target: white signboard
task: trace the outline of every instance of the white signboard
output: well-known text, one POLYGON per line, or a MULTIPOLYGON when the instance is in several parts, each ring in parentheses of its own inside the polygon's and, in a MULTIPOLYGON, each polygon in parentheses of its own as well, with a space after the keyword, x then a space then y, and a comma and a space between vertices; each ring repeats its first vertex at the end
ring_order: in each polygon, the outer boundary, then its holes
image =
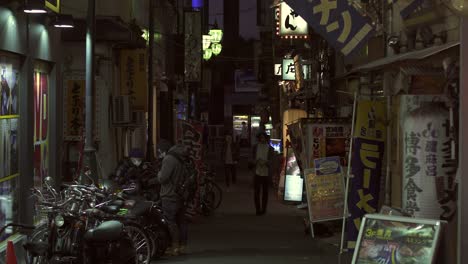
MULTIPOLYGON (((282 64, 275 64, 275 75, 280 76, 282 76, 283 81, 284 80, 296 80, 294 61, 293 59, 283 59, 283 60, 282 64)), ((311 76, 310 69, 310 65, 303 65, 303 75, 305 80, 311 79, 310 78, 310 74, 311 76)))
POLYGON ((285 180, 285 189, 284 200, 287 201, 298 201, 296 202, 302 201, 303 187, 303 179, 298 175, 286 175, 285 180))
POLYGON ((406 109, 410 110, 403 117, 403 184, 402 188, 403 194, 403 209, 408 213, 413 216, 433 219, 437 219, 451 216, 453 212, 447 204, 447 192, 450 188, 450 181, 449 176, 453 178, 456 171, 456 166, 450 159, 450 136, 447 129, 449 122, 449 111, 438 103, 427 103, 418 105, 413 102, 422 102, 423 98, 416 96, 404 96, 402 102, 402 109, 406 109))
POLYGON ((308 36, 308 25, 306 21, 291 9, 291 7, 284 2, 282 2, 280 8, 280 15, 279 36, 308 36))

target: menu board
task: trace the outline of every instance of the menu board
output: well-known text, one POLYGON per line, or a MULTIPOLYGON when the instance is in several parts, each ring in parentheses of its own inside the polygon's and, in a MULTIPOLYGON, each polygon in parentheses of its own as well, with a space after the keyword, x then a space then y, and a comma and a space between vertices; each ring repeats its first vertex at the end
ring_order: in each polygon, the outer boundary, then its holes
POLYGON ((310 222, 317 222, 338 219, 343 216, 344 204, 344 183, 339 156, 335 156, 333 157, 329 157, 317 159, 314 160, 314 169, 309 169, 305 170, 306 180, 306 186, 308 203, 310 222))
POLYGON ((376 215, 367 215, 363 218, 354 254, 352 263, 367 264, 427 264, 434 263, 434 258, 439 237, 440 229, 443 221, 422 219, 398 216, 376 215))

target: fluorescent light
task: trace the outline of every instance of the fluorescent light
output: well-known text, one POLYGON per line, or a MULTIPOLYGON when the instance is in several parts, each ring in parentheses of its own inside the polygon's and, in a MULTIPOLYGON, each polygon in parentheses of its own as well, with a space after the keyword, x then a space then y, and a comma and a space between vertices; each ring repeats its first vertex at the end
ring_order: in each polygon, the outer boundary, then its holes
POLYGON ((47 11, 43 9, 24 9, 24 11, 23 9, 24 13, 35 14, 47 13, 47 11))
POLYGON ((54 27, 61 28, 73 28, 74 26, 73 16, 72 15, 60 14, 55 17, 55 21, 53 23, 54 27))
POLYGON ((23 9, 24 12, 30 14, 38 14, 47 13, 46 9, 45 8, 45 1, 43 0, 27 0, 27 1, 23 9))
POLYGON ((61 28, 72 28, 75 26, 71 25, 61 25, 55 24, 54 27, 61 28))

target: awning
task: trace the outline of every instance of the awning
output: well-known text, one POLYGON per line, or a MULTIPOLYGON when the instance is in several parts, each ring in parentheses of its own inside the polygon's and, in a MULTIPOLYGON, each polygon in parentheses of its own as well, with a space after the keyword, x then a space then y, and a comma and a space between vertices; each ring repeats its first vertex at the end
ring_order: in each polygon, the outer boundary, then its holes
POLYGON ((444 51, 459 46, 460 42, 458 40, 457 42, 453 42, 437 46, 430 47, 425 49, 413 51, 406 53, 388 57, 387 57, 356 67, 346 74, 376 70, 386 67, 391 66, 397 63, 412 61, 425 59, 444 51))

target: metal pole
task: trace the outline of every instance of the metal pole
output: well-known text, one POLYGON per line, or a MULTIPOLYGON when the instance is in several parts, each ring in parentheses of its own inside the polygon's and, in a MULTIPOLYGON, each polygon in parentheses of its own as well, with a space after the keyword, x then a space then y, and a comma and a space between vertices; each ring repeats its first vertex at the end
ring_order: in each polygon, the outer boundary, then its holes
POLYGON ((148 58, 148 74, 147 78, 148 84, 147 83, 148 95, 148 115, 147 138, 147 150, 146 157, 148 161, 154 160, 153 137, 153 92, 153 59, 154 37, 154 0, 149 0, 149 8, 148 27, 149 35, 148 58))
POLYGON ((465 263, 468 258, 468 231, 468 180, 466 179, 468 170, 468 163, 462 161, 465 161, 468 154, 468 123, 464 114, 468 112, 468 75, 463 73, 468 67, 468 18, 462 18, 460 25, 460 96, 459 109, 460 113, 459 118, 460 125, 459 138, 459 163, 459 169, 457 175, 458 184, 459 188, 458 193, 458 251, 458 263, 460 264, 465 263))
POLYGON ((344 208, 343 213, 342 232, 340 246, 340 254, 343 253, 343 246, 344 242, 345 228, 348 211, 348 197, 350 178, 351 162, 353 147, 354 134, 355 122, 356 109, 357 99, 357 92, 355 92, 354 95, 353 111, 352 120, 351 134, 350 139, 351 139, 350 143, 350 147, 348 155, 348 159, 347 174, 346 178, 345 195, 344 208))
POLYGON ((25 56, 24 67, 21 71, 21 74, 26 76, 25 79, 24 91, 20 92, 19 95, 20 106, 19 111, 20 117, 18 121, 19 123, 19 157, 20 175, 18 176, 19 202, 18 212, 19 222, 26 224, 33 224, 34 200, 31 195, 29 195, 31 188, 34 187, 34 170, 33 165, 34 147, 34 111, 33 107, 34 103, 34 70, 31 51, 31 39, 30 37, 31 23, 29 15, 26 16, 25 35, 25 56))
POLYGON ((94 52, 95 44, 95 0, 88 0, 87 26, 86 43, 86 88, 85 111, 85 148, 84 146, 85 165, 91 169, 91 176, 96 184, 98 179, 96 161, 96 151, 93 142, 93 92, 95 88, 94 52))

